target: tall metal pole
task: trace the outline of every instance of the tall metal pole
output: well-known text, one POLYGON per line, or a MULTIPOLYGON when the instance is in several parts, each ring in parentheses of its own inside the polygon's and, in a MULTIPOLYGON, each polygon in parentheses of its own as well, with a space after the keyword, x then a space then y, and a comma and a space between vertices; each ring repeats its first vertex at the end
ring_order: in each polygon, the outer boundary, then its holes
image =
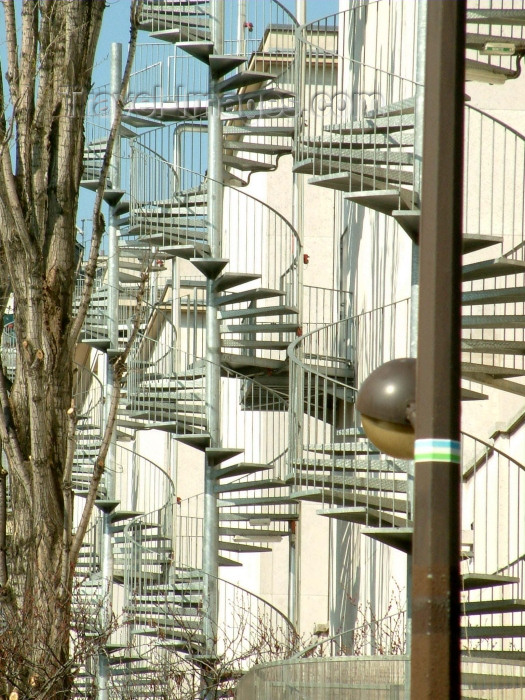
MULTIPOLYGON (((213 657, 216 653, 216 640, 218 617, 218 520, 217 497, 215 492, 214 461, 207 456, 205 462, 204 531, 203 542, 204 604, 204 633, 207 656, 213 657)), ((208 133, 208 173, 207 190, 208 212, 208 240, 211 258, 221 258, 221 239, 223 215, 223 146, 221 114, 221 97, 218 87, 218 83, 210 68, 209 83, 208 133)), ((210 435, 210 444, 211 448, 220 446, 220 339, 219 322, 213 287, 213 276, 208 276, 207 282, 206 331, 206 404, 207 428, 210 435)), ((215 53, 222 54, 223 50, 224 4, 222 0, 210 0, 211 34, 215 53)))
MULTIPOLYGON (((109 500, 98 504, 102 514, 101 551, 102 551, 101 574, 100 625, 102 631, 106 632, 109 628, 112 618, 113 572, 113 556, 111 526, 111 514, 119 502, 109 500)), ((109 688, 110 668, 108 654, 105 647, 100 647, 98 653, 97 684, 97 700, 109 700, 109 688)))
MULTIPOLYGON (((118 221, 115 212, 115 206, 110 206, 108 234, 108 332, 110 343, 110 350, 116 351, 118 347, 119 278, 118 221)), ((122 75, 122 44, 112 42, 110 52, 110 83, 111 101, 110 118, 112 124, 115 117, 117 100, 120 90, 122 75)), ((115 493, 116 433, 113 431, 107 459, 108 468, 105 475, 105 481, 108 499, 115 499, 115 493)), ((121 184, 121 158, 120 135, 116 136, 110 166, 110 177, 113 189, 118 190, 121 184)), ((107 379, 109 398, 111 398, 113 379, 112 365, 108 363, 107 379)), ((107 413, 109 411, 109 400, 106 406, 107 413)))
MULTIPOLYGON (((293 201, 292 220, 301 248, 297 251, 298 257, 297 281, 298 298, 295 302, 298 310, 299 325, 302 325, 303 313, 303 279, 304 265, 303 260, 304 224, 304 175, 293 172, 293 201)), ((297 523, 292 524, 289 539, 289 572, 288 595, 288 616, 294 625, 298 625, 300 613, 299 609, 300 571, 299 559, 300 553, 298 546, 297 523)), ((299 425, 302 426, 302 417, 304 406, 303 374, 299 371, 294 374, 296 380, 293 389, 295 393, 294 399, 299 418, 299 425)), ((302 89, 304 72, 303 59, 303 44, 296 39, 296 73, 295 77, 296 93, 296 102, 300 96, 296 92, 302 89)), ((296 18, 300 29, 306 22, 306 0, 296 0, 296 18)), ((297 445, 302 443, 298 434, 293 434, 290 439, 297 441, 297 445)), ((299 102, 303 105, 303 99, 299 102)))
POLYGON ((425 91, 425 112, 422 206, 420 241, 420 303, 416 403, 417 413, 415 453, 415 524, 413 540, 413 618, 411 664, 411 697, 415 700, 430 700, 460 697, 459 512, 460 477, 459 454, 460 410, 460 304, 464 60, 466 0, 451 2, 429 2, 425 91))
MULTIPOLYGON (((428 0, 420 0, 417 4, 417 24, 416 69, 415 117, 414 142, 414 188, 415 200, 412 205, 416 208, 420 205, 422 182, 423 143, 424 117, 424 96, 427 21, 427 10, 428 0)), ((411 275, 410 336, 410 357, 417 358, 419 294, 419 244, 413 241, 412 246, 411 275)), ((412 553, 408 553, 407 558, 407 606, 406 639, 407 649, 410 649, 412 641, 412 553)), ((408 496, 412 518, 414 505, 414 467, 408 469, 408 496)), ((405 697, 410 698, 410 663, 408 660, 405 678, 405 697)))
MULTIPOLYGON (((101 565, 102 583, 101 617, 103 626, 108 627, 111 621, 113 588, 113 571, 114 565, 111 532, 111 513, 116 506, 115 497, 116 451, 116 432, 113 428, 106 461, 105 483, 107 503, 100 506, 102 513, 102 538, 101 547, 102 561, 101 565)), ((114 206, 110 206, 108 236, 108 334, 110 342, 110 350, 116 350, 118 346, 119 262, 118 253, 118 227, 114 206)), ((115 117, 117 97, 120 93, 122 74, 122 44, 112 42, 110 52, 110 90, 111 96, 110 119, 112 124, 115 117)), ((97 700, 108 700, 109 663, 106 650, 102 647, 99 652, 97 679, 97 700)), ((110 176, 113 189, 120 189, 120 160, 121 156, 120 137, 116 136, 110 166, 110 176)), ((106 354, 105 423, 108 418, 113 388, 113 370, 106 354)))

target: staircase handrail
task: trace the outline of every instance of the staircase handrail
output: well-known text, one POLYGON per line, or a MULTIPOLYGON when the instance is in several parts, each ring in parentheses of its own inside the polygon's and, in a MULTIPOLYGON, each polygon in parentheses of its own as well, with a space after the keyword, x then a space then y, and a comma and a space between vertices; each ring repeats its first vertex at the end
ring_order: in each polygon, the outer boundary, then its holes
MULTIPOLYGON (((297 24, 296 18, 292 13, 280 0, 272 0, 268 4, 270 9, 263 12, 257 11, 259 2, 248 3, 244 5, 244 13, 246 24, 244 28, 244 35, 249 30, 250 38, 241 38, 233 34, 237 29, 240 3, 233 0, 225 4, 224 26, 230 30, 230 34, 225 32, 223 54, 228 55, 248 55, 256 53, 267 32, 269 27, 282 27, 287 21, 294 31, 297 24)), ((162 7, 161 3, 148 1, 142 7, 140 24, 145 24, 149 32, 152 24, 155 31, 171 28, 169 16, 155 18, 146 14, 148 10, 153 14, 156 8, 162 7)), ((198 35, 199 28, 195 29, 191 22, 191 14, 186 18, 181 18, 178 23, 183 28, 187 25, 189 34, 198 35)), ((206 19, 210 14, 197 4, 189 4, 189 8, 197 10, 196 14, 199 19, 206 19)), ((169 3, 165 3, 163 7, 169 7, 169 3)))
MULTIPOLYGON (((405 624, 402 620, 406 614, 406 610, 402 609, 397 612, 379 619, 366 622, 361 625, 354 626, 327 637, 321 636, 315 641, 299 651, 290 658, 290 660, 300 659, 308 656, 312 656, 316 649, 330 643, 330 648, 333 648, 333 642, 342 638, 345 636, 368 630, 372 627, 381 625, 389 620, 394 620, 402 622, 401 627, 404 633, 405 624)), ((353 655, 350 653, 345 653, 345 648, 342 644, 338 649, 343 652, 338 654, 331 653, 329 657, 338 656, 344 656, 353 655)), ((397 655, 399 652, 401 656, 405 651, 397 651, 392 652, 385 652, 381 651, 381 654, 387 653, 388 655, 392 654, 397 655)))
POLYGON ((83 390, 80 385, 74 388, 72 397, 75 402, 75 406, 78 418, 84 418, 91 414, 95 409, 103 404, 104 398, 103 384, 97 375, 91 369, 80 363, 74 361, 73 365, 76 372, 87 375, 90 383, 93 382, 97 385, 97 391, 93 392, 90 388, 83 390), (86 410, 84 406, 85 399, 95 393, 95 403, 91 402, 86 410))
MULTIPOLYGON (((149 152, 153 158, 158 159, 164 164, 170 168, 175 175, 180 172, 185 173, 189 175, 203 178, 202 185, 207 181, 218 182, 212 178, 207 174, 203 175, 197 171, 179 165, 175 166, 164 156, 151 147, 143 143, 142 139, 154 133, 166 133, 167 126, 146 131, 131 139, 132 147, 132 154, 134 149, 138 147, 149 152)), ((231 189, 248 199, 260 204, 270 211, 285 224, 287 228, 291 230, 295 242, 298 247, 300 246, 300 238, 296 230, 290 220, 272 206, 247 192, 239 190, 229 185, 224 185, 225 188, 231 189)), ((206 190, 190 192, 188 196, 203 194, 206 190)), ((184 191, 172 193, 174 197, 186 195, 184 191)))
MULTIPOLYGON (((496 447, 494 444, 471 434, 467 431, 461 430, 461 436, 464 436, 476 441, 486 447, 488 453, 494 453, 508 460, 521 470, 525 472, 525 465, 512 456, 496 447)), ((472 474, 476 467, 476 463, 473 463, 463 472, 462 477, 463 481, 467 480, 472 474)))

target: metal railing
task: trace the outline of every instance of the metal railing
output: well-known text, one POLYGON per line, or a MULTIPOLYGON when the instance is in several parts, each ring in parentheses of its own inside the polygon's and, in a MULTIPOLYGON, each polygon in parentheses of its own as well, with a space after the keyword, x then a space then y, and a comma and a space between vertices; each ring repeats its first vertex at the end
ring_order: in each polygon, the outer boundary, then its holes
POLYGON ((239 700, 283 700, 296 696, 304 700, 318 700, 322 698, 336 699, 346 697, 380 700, 402 700, 405 696, 405 678, 407 659, 402 656, 375 656, 371 657, 349 657, 290 659, 279 663, 270 664, 254 668, 239 681, 236 696, 239 700))
MULTIPOLYGON (((296 305, 298 297, 298 282, 297 269, 301 259, 301 245, 297 233, 289 221, 273 208, 247 193, 228 187, 225 191, 222 250, 222 255, 229 259, 230 269, 261 276, 258 285, 284 293, 282 303, 296 305)), ((198 182, 198 174, 183 168, 175 168, 168 162, 150 152, 150 147, 143 148, 137 141, 133 147, 134 171, 137 175, 132 192, 132 200, 138 204, 131 210, 131 226, 139 238, 159 246, 191 246, 203 254, 207 252, 208 203, 206 181, 202 181, 197 188, 185 191, 177 191, 179 181, 190 183, 198 182)), ((275 301, 261 302, 272 306, 275 301)))
POLYGON ((465 590, 464 598, 464 647, 473 654, 485 651, 525 651, 523 633, 525 622, 525 606, 518 603, 524 599, 525 569, 525 529, 520 515, 523 508, 523 495, 525 491, 525 465, 488 442, 462 431, 462 463, 463 475, 462 498, 462 573, 511 577, 506 584, 504 578, 499 586, 496 579, 493 586, 472 591, 465 590), (507 606, 503 601, 510 600, 519 601, 514 605, 507 606))
POLYGON ((299 73, 296 96, 301 116, 297 122, 295 159, 299 170, 317 176, 329 176, 334 179, 334 187, 350 192, 354 191, 392 189, 399 193, 399 207, 413 207, 417 200, 413 190, 415 65, 412 61, 412 48, 415 44, 417 21, 413 6, 388 0, 355 5, 351 10, 332 15, 304 26, 297 34, 297 63, 299 73), (386 36, 388 44, 385 48, 382 40, 386 36))
POLYGON ((524 11, 525 5, 524 0, 467 0, 467 16, 466 37, 467 79, 479 80, 483 82, 498 83, 497 75, 491 75, 490 71, 485 74, 480 69, 485 66, 496 69, 503 69, 511 73, 516 71, 518 65, 516 55, 501 55, 480 52, 490 37, 493 43, 500 41, 510 40, 518 51, 522 50, 525 43, 525 32, 522 22, 508 23, 488 20, 484 12, 501 10, 510 11, 524 11))
MULTIPOLYGON (((261 0, 231 0, 224 4, 224 41, 223 54, 229 55, 249 56, 253 54, 264 56, 273 53, 278 53, 285 56, 294 52, 294 34, 297 23, 294 17, 284 5, 276 0, 261 2, 261 0)), ((169 0, 146 0, 142 9, 141 28, 150 32, 160 32, 178 29, 181 41, 211 40, 210 30, 211 20, 209 13, 209 6, 205 3, 175 3, 169 0)))
MULTIPOLYGON (((336 700, 345 697, 380 700, 403 700, 406 696, 405 680, 409 669, 410 658, 402 656, 376 656, 369 657, 347 657, 291 659, 282 662, 255 667, 239 681, 236 693, 237 700, 284 700, 296 696, 304 700, 336 700)), ((476 659, 461 657, 461 698, 479 697, 496 698, 501 695, 501 690, 510 697, 520 697, 525 686, 525 668, 521 662, 484 658, 476 659)))
MULTIPOLYGON (((129 628, 132 636, 130 646, 140 651, 141 657, 150 664, 149 681, 152 685, 162 683, 162 692, 179 690, 185 677, 189 683, 196 672, 193 659, 204 654, 202 627, 207 613, 202 606, 202 571, 195 569, 173 569, 167 566, 163 573, 153 564, 144 564, 144 558, 148 556, 148 546, 137 537, 139 519, 127 525, 126 534, 130 542, 129 550, 127 589, 132 593, 126 605, 129 628), (169 666, 162 662, 162 649, 170 651, 169 666)), ((296 652, 298 639, 294 627, 285 615, 263 599, 235 585, 217 578, 220 603, 216 633, 218 641, 217 657, 203 666, 201 671, 208 685, 226 691, 233 688, 239 677, 253 665, 286 658, 296 652)), ((150 548, 152 562, 157 556, 155 549, 150 548)), ((132 682, 134 669, 130 669, 128 682, 132 682)))

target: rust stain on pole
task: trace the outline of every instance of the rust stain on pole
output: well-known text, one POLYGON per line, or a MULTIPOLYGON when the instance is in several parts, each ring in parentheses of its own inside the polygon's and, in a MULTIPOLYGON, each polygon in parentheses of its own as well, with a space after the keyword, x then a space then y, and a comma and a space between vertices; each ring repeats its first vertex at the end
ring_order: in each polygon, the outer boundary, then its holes
POLYGON ((460 433, 460 295, 463 121, 465 17, 465 1, 452 2, 429 2, 425 87, 425 111, 420 248, 420 275, 419 330, 416 403, 417 407, 412 607, 411 696, 413 700, 440 700, 460 698, 459 555, 460 514, 459 509, 460 469, 455 453, 460 433), (444 454, 437 455, 443 444, 444 454))

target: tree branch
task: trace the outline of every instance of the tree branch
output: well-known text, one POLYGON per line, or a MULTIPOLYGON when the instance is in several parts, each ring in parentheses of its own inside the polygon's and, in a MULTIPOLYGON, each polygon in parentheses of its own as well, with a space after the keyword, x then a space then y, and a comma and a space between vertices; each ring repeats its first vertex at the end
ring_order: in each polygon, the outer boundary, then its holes
POLYGON ((95 197, 92 216, 94 224, 89 256, 85 271, 85 283, 77 315, 71 328, 70 341, 73 347, 78 341, 89 307, 97 266, 99 252, 103 231, 101 210, 104 192, 115 140, 120 128, 121 120, 135 53, 139 22, 139 18, 143 0, 133 0, 130 11, 130 38, 128 54, 120 91, 117 101, 114 119, 108 139, 95 197))
MULTIPOLYGON (((7 472, 0 464, 0 588, 4 587, 7 583, 8 577, 7 554, 7 472)), ((0 444, 0 451, 1 449, 1 442, 0 444)))
POLYGON ((148 273, 143 273, 140 286, 137 295, 137 309, 132 330, 123 351, 116 359, 113 366, 113 388, 106 426, 98 455, 95 461, 94 472, 89 487, 81 519, 73 539, 70 552, 71 568, 75 568, 79 552, 89 524, 101 479, 105 470, 105 462, 115 426, 119 405, 123 376, 125 372, 127 358, 137 336, 142 319, 143 309, 142 304, 148 278, 148 273))
POLYGON ((30 503, 32 498, 31 483, 31 477, 25 462, 12 421, 11 412, 8 395, 5 376, 2 369, 0 372, 0 401, 2 409, 0 413, 0 433, 4 448, 8 456, 9 464, 23 484, 25 490, 30 503))
POLYGON ((70 553, 72 536, 73 510, 73 502, 74 496, 72 486, 72 478, 73 464, 76 446, 76 427, 78 418, 74 400, 73 398, 68 414, 67 451, 62 484, 62 488, 64 496, 64 517, 63 540, 63 549, 61 583, 64 592, 68 592, 72 574, 70 563, 70 553))
POLYGON ((8 68, 6 76, 13 103, 17 102, 19 95, 19 76, 18 53, 18 47, 14 0, 2 0, 3 2, 6 30, 7 45, 8 49, 7 54, 8 68))

